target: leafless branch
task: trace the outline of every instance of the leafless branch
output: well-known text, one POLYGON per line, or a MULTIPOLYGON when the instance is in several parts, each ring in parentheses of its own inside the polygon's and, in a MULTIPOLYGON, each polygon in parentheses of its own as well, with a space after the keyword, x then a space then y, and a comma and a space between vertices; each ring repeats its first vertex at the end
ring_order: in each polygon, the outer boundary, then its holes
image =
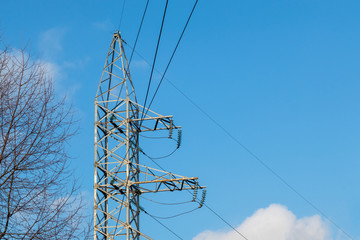
POLYGON ((72 111, 65 103, 65 99, 57 100, 54 92, 53 83, 42 62, 32 60, 25 50, 14 51, 4 47, 0 51, 0 239, 74 239, 87 238, 89 231, 83 231, 89 227, 84 223, 83 203, 79 191, 68 170, 68 155, 65 147, 69 140, 75 133, 73 126, 74 121, 72 111))

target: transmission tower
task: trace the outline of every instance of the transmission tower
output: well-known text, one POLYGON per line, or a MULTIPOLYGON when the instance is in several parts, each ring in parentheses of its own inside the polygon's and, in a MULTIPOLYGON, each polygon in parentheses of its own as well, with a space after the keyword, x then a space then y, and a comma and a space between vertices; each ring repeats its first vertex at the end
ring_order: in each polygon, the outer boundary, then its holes
POLYGON ((121 36, 119 32, 114 33, 101 78, 95 100, 95 146, 94 199, 94 239, 124 239, 128 240, 153 239, 140 232, 140 211, 144 209, 139 205, 140 195, 144 194, 179 190, 191 190, 204 189, 199 185, 196 177, 189 178, 153 168, 140 163, 139 156, 143 152, 139 145, 139 133, 162 131, 168 131, 170 136, 173 130, 181 128, 173 123, 172 116, 164 116, 156 113, 138 104, 130 74, 121 36))

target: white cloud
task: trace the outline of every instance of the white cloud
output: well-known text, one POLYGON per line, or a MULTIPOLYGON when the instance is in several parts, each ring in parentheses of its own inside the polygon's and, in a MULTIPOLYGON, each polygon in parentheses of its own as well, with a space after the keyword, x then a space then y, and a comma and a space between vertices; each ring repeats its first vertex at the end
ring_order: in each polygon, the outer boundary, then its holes
POLYGON ((85 68, 90 61, 92 59, 88 56, 86 57, 84 57, 84 58, 72 61, 64 61, 62 65, 64 68, 69 69, 74 69, 85 68))
POLYGON ((41 54, 41 63, 46 71, 48 77, 53 80, 54 86, 56 93, 60 96, 67 96, 67 99, 72 98, 81 87, 81 84, 75 83, 68 78, 69 72, 70 71, 76 68, 83 67, 89 62, 89 58, 86 58, 75 61, 65 60, 67 61, 61 61, 59 56, 65 51, 63 48, 63 41, 69 29, 65 27, 54 27, 47 30, 40 34, 38 43, 41 54))
POLYGON ((114 29, 112 28, 114 28, 112 23, 111 23, 110 19, 107 19, 105 20, 92 23, 92 26, 97 30, 109 32, 110 31, 114 29))
POLYGON ((8 60, 7 65, 7 71, 20 71, 23 67, 27 68, 33 65, 36 66, 41 66, 42 68, 45 72, 46 78, 54 80, 60 78, 61 71, 60 70, 60 66, 57 64, 53 62, 38 60, 33 61, 32 57, 26 50, 28 49, 21 50, 16 48, 12 48, 11 51, 1 56, 3 58, 1 59, 6 59, 8 60))
POLYGON ((61 75, 60 66, 57 64, 53 62, 48 62, 42 61, 41 63, 46 71, 47 77, 55 81, 61 77, 61 75))
MULTIPOLYGON (((252 216, 248 218, 239 226, 236 229, 245 236, 249 240, 308 240, 330 240, 330 230, 318 214, 310 217, 298 218, 284 206, 277 204, 273 204, 268 207, 257 210, 252 216)), ((235 240, 244 239, 239 234, 234 231, 227 232, 215 231, 209 231, 209 230, 201 233, 192 239, 195 240, 235 240)))
POLYGON ((143 60, 132 60, 131 65, 132 68, 143 69, 150 69, 151 66, 145 61, 143 60))
POLYGON ((56 58, 56 57, 63 49, 62 42, 67 32, 67 29, 62 27, 55 27, 50 29, 49 29, 41 34, 40 33, 39 42, 39 48, 40 48, 44 58, 47 60, 51 60, 56 58))

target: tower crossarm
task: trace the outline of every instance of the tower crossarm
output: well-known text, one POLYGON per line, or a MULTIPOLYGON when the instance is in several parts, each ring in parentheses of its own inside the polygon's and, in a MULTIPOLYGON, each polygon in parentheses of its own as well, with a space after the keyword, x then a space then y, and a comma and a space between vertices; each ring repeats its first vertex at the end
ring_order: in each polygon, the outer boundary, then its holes
POLYGON ((142 128, 138 131, 141 132, 145 132, 161 130, 179 129, 182 127, 180 126, 175 126, 173 123, 172 116, 160 116, 158 117, 150 117, 142 119, 133 119, 130 121, 134 123, 137 122, 142 122, 142 128))
POLYGON ((156 169, 145 166, 139 164, 135 164, 139 167, 140 172, 139 175, 140 177, 138 181, 132 183, 134 187, 136 186, 141 193, 152 193, 168 191, 194 190, 197 189, 204 189, 205 187, 199 185, 197 177, 186 177, 175 174, 161 170, 156 169))
POLYGON ((182 128, 179 126, 175 126, 173 122, 173 116, 171 115, 164 116, 144 107, 141 105, 133 101, 131 101, 132 109, 136 109, 137 111, 138 117, 135 117, 131 118, 130 122, 133 126, 136 129, 140 132, 144 132, 162 130, 170 130, 182 128))
MULTIPOLYGON (((181 178, 179 179, 166 179, 150 181, 136 182, 133 184, 139 184, 139 188, 142 194, 143 193, 152 193, 168 191, 172 191, 191 190, 195 189, 196 184, 197 182, 197 178, 181 178)), ((203 187, 197 187, 200 188, 205 188, 203 187)))

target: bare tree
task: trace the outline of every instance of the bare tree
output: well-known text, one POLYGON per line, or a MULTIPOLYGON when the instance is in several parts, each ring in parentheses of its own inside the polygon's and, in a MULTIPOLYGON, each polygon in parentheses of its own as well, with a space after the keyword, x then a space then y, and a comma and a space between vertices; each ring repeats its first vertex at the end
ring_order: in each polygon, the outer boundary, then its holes
POLYGON ((16 51, 0 47, 0 199, 0 239, 77 239, 83 237, 81 231, 83 224, 84 217, 82 209, 83 205, 80 200, 77 190, 68 170, 68 155, 65 148, 68 140, 74 133, 72 113, 63 100, 57 100, 54 92, 53 83, 44 65, 39 61, 33 61, 24 49, 16 51))

